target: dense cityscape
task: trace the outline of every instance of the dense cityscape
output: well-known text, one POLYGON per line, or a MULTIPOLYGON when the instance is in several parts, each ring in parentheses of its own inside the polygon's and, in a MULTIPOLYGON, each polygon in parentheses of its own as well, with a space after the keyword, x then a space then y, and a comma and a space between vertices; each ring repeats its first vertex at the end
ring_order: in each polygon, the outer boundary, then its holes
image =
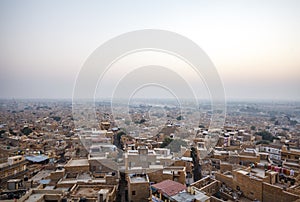
POLYGON ((209 102, 202 102, 198 111, 190 109, 180 110, 165 99, 152 104, 140 99, 129 107, 130 119, 122 118, 122 105, 116 106, 118 110, 113 114, 108 111, 110 103, 98 101, 95 105, 98 124, 93 128, 84 127, 80 128, 75 127, 72 111, 72 102, 67 100, 12 100, 1 100, 1 118, 0 122, 1 144, 1 200, 37 201, 185 201, 300 201, 300 140, 299 136, 300 122, 300 102, 228 102, 226 119, 222 130, 212 131, 209 128, 212 112, 209 102), (194 123, 188 121, 199 113, 201 117, 194 123), (209 145, 216 136, 214 146, 209 145))
POLYGON ((163 0, 108 0, 0 0, 0 202, 300 202, 300 15, 300 0, 163 0))

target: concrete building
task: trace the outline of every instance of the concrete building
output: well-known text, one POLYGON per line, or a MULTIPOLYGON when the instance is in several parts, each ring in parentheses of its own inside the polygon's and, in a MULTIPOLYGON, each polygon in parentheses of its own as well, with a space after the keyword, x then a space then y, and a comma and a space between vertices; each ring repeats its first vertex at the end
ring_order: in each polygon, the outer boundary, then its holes
POLYGON ((127 178, 128 178, 128 198, 129 202, 148 202, 150 199, 150 182, 147 174, 129 174, 127 178))
POLYGON ((90 169, 88 159, 71 159, 64 167, 67 173, 70 173, 89 172, 90 169))
POLYGON ((23 177, 27 172, 28 171, 26 165, 28 164, 23 156, 11 156, 13 157, 8 157, 7 162, 5 163, 0 164, 0 182, 2 185, 6 183, 9 179, 18 178, 20 177, 22 179, 23 177))
POLYGON ((57 175, 62 176, 57 183, 57 186, 64 187, 71 187, 77 184, 91 184, 114 185, 118 185, 119 181, 119 176, 118 172, 115 171, 103 166, 104 165, 100 163, 102 162, 98 162, 94 159, 71 159, 64 167, 64 171, 58 170, 57 175))
POLYGON ((184 185, 186 184, 186 170, 184 166, 171 166, 167 167, 159 169, 150 170, 147 173, 151 182, 156 183, 162 182, 162 181, 166 180, 170 180, 175 181, 184 185))
POLYGON ((83 185, 77 185, 70 190, 70 195, 67 197, 73 201, 78 201, 97 202, 112 202, 116 201, 116 197, 117 187, 112 185, 108 185, 90 184, 91 185, 87 184, 83 185))
POLYGON ((269 145, 260 145, 259 147, 259 151, 261 152, 265 152, 269 154, 269 156, 270 160, 278 162, 282 161, 281 160, 281 146, 269 145))
POLYGON ((282 164, 286 167, 297 169, 300 169, 300 151, 299 149, 295 149, 289 148, 290 147, 284 145, 282 148, 281 153, 282 164))
POLYGON ((179 193, 187 190, 186 186, 180 183, 170 180, 167 180, 151 185, 152 195, 153 198, 156 198, 163 201, 165 200, 169 201, 170 200, 172 196, 174 196, 179 193))
POLYGON ((190 185, 190 187, 192 187, 201 191, 206 194, 206 195, 211 197, 216 194, 219 190, 220 188, 221 182, 215 179, 213 179, 207 176, 207 177, 202 178, 202 179, 195 182, 190 185))
POLYGON ((151 164, 152 165, 155 165, 157 160, 157 156, 154 150, 149 150, 148 147, 144 146, 140 146, 136 149, 138 150, 128 150, 124 155, 125 165, 125 169, 128 170, 136 168, 149 168, 151 164))
MULTIPOLYGON (((231 171, 227 171, 223 173, 215 173, 216 179, 222 183, 221 188, 221 193, 225 192, 225 196, 229 194, 227 193, 231 193, 231 197, 233 198, 241 196, 241 195, 251 200, 268 201, 294 201, 300 198, 300 196, 295 194, 291 192, 288 192, 283 189, 284 186, 279 182, 279 173, 272 171, 266 171, 263 169, 254 169, 248 168, 246 169, 238 169, 231 171)), ((287 184, 285 186, 288 186, 288 182, 287 184)))

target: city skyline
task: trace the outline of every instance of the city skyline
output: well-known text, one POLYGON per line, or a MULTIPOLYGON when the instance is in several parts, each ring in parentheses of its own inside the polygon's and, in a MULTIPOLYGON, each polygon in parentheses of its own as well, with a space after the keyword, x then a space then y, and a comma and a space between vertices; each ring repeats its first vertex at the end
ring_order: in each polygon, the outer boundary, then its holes
POLYGON ((282 201, 300 202, 300 38, 300 1, 294 0, 233 0, 153 1, 131 0, 127 1, 37 0, 1 0, 0 5, 0 157, 0 201, 41 202, 190 202, 219 202, 230 201, 257 202, 282 201))

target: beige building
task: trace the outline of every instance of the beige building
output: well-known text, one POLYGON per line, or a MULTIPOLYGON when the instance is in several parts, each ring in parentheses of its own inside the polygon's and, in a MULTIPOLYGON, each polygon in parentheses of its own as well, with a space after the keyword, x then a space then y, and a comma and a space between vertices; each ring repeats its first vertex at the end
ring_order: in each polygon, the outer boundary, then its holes
POLYGON ((136 149, 138 150, 128 150, 124 155, 125 165, 125 169, 128 170, 137 168, 141 168, 145 169, 150 167, 151 165, 155 165, 157 160, 157 156, 154 150, 149 150, 148 147, 144 146, 140 146, 136 149))
POLYGON ((64 167, 67 173, 77 173, 81 172, 81 173, 85 172, 89 172, 89 168, 90 170, 88 159, 71 159, 64 167))
POLYGON ((147 174, 130 174, 127 176, 128 182, 128 198, 129 202, 146 202, 150 201, 150 184, 149 179, 147 174))
POLYGON ((283 185, 288 187, 288 184, 285 185, 279 182, 279 173, 272 171, 266 171, 262 169, 255 168, 255 169, 248 168, 246 169, 238 169, 231 171, 227 171, 223 173, 215 173, 216 179, 222 183, 221 190, 223 195, 230 195, 227 193, 236 193, 236 197, 241 195, 251 200, 268 201, 279 201, 283 202, 288 201, 294 201, 300 198, 300 196, 284 190, 283 185))
POLYGON ((22 156, 11 156, 13 157, 8 157, 8 159, 6 163, 4 163, 0 164, 0 180, 1 184, 3 184, 7 182, 7 180, 15 178, 23 178, 23 176, 27 173, 27 169, 26 165, 27 163, 24 157, 22 156))
POLYGON ((165 180, 170 180, 181 183, 181 184, 185 185, 186 183, 186 170, 184 166, 171 166, 161 169, 154 170, 151 172, 147 172, 148 175, 151 182, 156 183, 158 183, 165 180))
POLYGON ((283 165, 286 167, 292 168, 295 169, 300 169, 300 150, 298 149, 291 149, 286 146, 283 146, 281 152, 281 160, 283 161, 283 165))

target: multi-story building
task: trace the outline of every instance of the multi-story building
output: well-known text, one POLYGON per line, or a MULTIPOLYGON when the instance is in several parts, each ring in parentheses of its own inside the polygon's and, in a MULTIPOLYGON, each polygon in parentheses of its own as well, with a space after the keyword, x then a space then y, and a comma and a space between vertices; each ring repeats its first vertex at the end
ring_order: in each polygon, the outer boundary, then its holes
POLYGON ((157 156, 154 150, 150 150, 145 146, 139 146, 137 150, 129 150, 124 154, 125 162, 125 168, 126 170, 134 168, 149 168, 150 165, 155 165, 157 160, 157 156))
POLYGON ((290 147, 284 145, 282 148, 281 153, 281 157, 284 166, 296 169, 299 169, 300 167, 300 151, 299 149, 295 149, 289 148, 290 147))
POLYGON ((300 198, 300 196, 290 191, 285 190, 288 186, 292 187, 290 181, 284 184, 280 181, 280 177, 279 173, 271 170, 266 170, 257 168, 251 169, 250 167, 245 169, 241 169, 239 168, 231 171, 227 171, 223 173, 215 173, 216 179, 222 183, 221 188, 219 192, 224 193, 235 193, 235 197, 243 196, 251 200, 268 201, 295 201, 300 198), (282 188, 285 187, 285 189, 282 188))
POLYGON ((128 198, 130 202, 146 202, 150 201, 150 183, 147 174, 132 174, 128 175, 128 198))
POLYGON ((5 163, 0 164, 0 183, 2 184, 7 182, 7 180, 14 178, 19 178, 19 177, 23 178, 23 177, 27 172, 28 171, 26 167, 27 162, 23 156, 11 156, 13 157, 8 157, 8 161, 5 163))
POLYGON ((146 170, 147 173, 152 184, 153 183, 158 183, 165 180, 171 180, 185 185, 186 183, 186 168, 183 166, 171 166, 167 167, 159 169, 146 170))
POLYGON ((269 154, 269 156, 270 160, 278 162, 282 161, 281 160, 281 146, 271 145, 260 145, 259 147, 259 151, 261 152, 265 152, 269 154))

